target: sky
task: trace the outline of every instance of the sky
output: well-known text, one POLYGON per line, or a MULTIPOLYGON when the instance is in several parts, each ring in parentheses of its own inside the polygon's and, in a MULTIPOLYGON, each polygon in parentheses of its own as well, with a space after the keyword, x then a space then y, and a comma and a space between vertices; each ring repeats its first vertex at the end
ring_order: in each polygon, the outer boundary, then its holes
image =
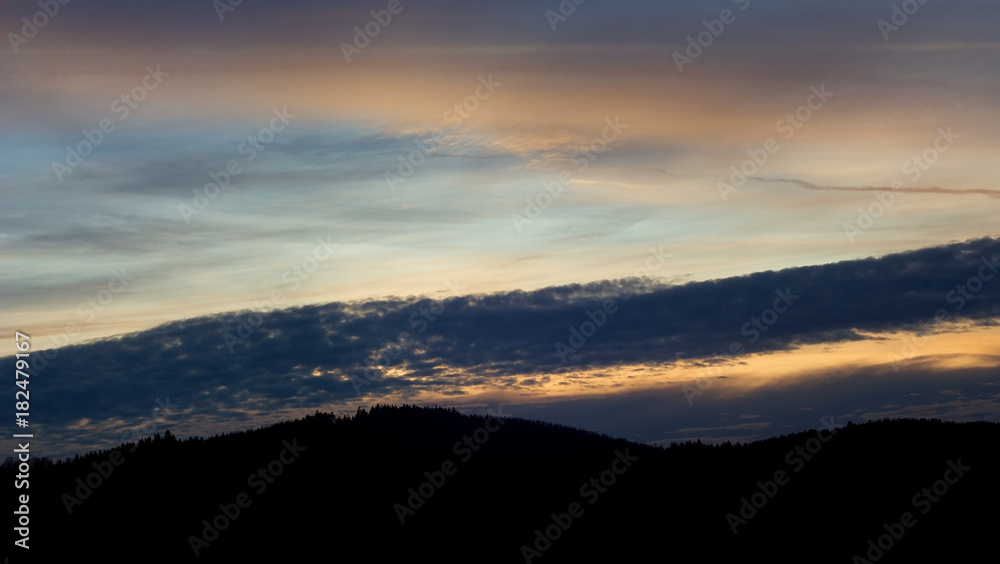
POLYGON ((1000 421, 999 277, 1000 141, 1000 4, 984 0, 798 2, 749 0, 679 1, 313 1, 37 2, 14 0, 0 5, 5 44, 0 59, 0 348, 5 369, 14 370, 15 332, 30 335, 31 429, 43 453, 62 456, 169 429, 179 436, 210 435, 321 411, 347 413, 377 403, 444 405, 558 422, 644 442, 750 440, 817 427, 821 416, 856 422, 888 416, 1000 421))

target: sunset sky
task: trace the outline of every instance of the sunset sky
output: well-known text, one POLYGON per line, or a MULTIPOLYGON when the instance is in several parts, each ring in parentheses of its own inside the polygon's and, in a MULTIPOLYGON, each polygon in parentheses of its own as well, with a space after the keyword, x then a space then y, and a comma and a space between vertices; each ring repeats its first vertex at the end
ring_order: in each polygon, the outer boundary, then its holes
POLYGON ((796 1, 372 1, 364 2, 183 0, 149 3, 103 0, 41 3, 16 0, 0 5, 6 46, 0 55, 0 352, 12 372, 15 330, 32 336, 32 425, 42 453, 60 455, 116 445, 121 437, 169 428, 180 437, 234 430, 323 410, 350 413, 377 402, 435 404, 554 421, 641 441, 755 439, 815 427, 822 415, 841 422, 904 416, 1000 421, 1000 158, 1000 4, 989 0, 800 2, 796 1))

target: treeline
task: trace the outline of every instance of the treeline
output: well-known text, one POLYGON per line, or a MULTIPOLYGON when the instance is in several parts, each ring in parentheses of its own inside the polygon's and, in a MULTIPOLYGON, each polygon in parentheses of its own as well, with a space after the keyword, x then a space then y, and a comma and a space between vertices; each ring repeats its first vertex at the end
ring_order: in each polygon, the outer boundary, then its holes
MULTIPOLYGON (((424 555, 445 562, 513 562, 648 561, 653 558, 686 561, 762 558, 776 562, 848 562, 977 561, 980 549, 988 553, 997 522, 1000 424, 904 419, 826 428, 745 444, 704 445, 699 441, 652 447, 560 425, 492 415, 464 415, 453 409, 378 405, 349 417, 317 412, 302 419, 205 438, 178 439, 170 431, 113 449, 55 461, 38 460, 31 469, 32 559, 97 556, 106 561, 256 561, 318 557, 413 560, 424 555)), ((17 469, 8 460, 0 470, 11 481, 17 469)), ((14 551, 9 562, 29 561, 14 551)))

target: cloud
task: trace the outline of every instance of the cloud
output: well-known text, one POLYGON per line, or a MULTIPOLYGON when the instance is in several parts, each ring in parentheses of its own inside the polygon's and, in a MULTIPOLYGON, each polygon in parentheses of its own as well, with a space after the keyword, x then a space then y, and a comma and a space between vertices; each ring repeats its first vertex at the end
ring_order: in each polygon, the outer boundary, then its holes
POLYGON ((956 189, 937 187, 889 187, 867 186, 820 186, 803 180, 787 178, 753 178, 752 180, 759 182, 774 182, 791 183, 807 190, 826 191, 876 192, 883 191, 914 193, 928 193, 962 195, 983 195, 993 198, 1000 198, 1000 190, 990 189, 956 189))
MULTIPOLYGON (((228 313, 173 322, 145 331, 34 354, 33 365, 41 375, 31 382, 45 400, 51 426, 66 426, 85 418, 93 422, 126 421, 143 416, 155 398, 171 397, 195 416, 229 418, 241 413, 262 414, 324 406, 358 397, 351 379, 379 373, 365 393, 374 394, 454 393, 469 385, 532 386, 579 370, 633 364, 663 365, 685 361, 706 361, 725 352, 735 340, 753 352, 786 351, 804 344, 865 339, 865 333, 910 330, 942 309, 975 323, 990 323, 1000 316, 1000 292, 978 291, 955 312, 955 288, 983 275, 1000 257, 1000 239, 981 239, 881 257, 796 268, 674 286, 639 278, 481 295, 451 296, 440 301, 418 297, 327 304, 259 312, 228 313), (563 364, 557 342, 575 348, 563 364), (762 319, 767 331, 752 329, 751 320, 762 319), (510 378, 532 373, 535 383, 510 378), (585 336, 584 344, 572 341, 573 331, 585 336), (767 310, 786 309, 769 321, 767 310)), ((980 289, 1000 282, 981 277, 980 289)), ((9 368, 14 359, 7 356, 2 363, 9 368)))
POLYGON ((758 422, 756 423, 746 423, 723 426, 681 428, 676 431, 680 433, 702 433, 712 431, 756 430, 760 430, 765 429, 771 426, 771 422, 758 422))
POLYGON ((897 374, 889 367, 815 367, 797 378, 727 394, 728 383, 722 381, 711 388, 692 407, 686 402, 681 383, 602 397, 547 402, 543 404, 504 404, 504 410, 522 418, 552 421, 653 444, 701 440, 708 443, 754 440, 823 427, 820 418, 832 418, 835 426, 884 418, 914 417, 937 418, 954 421, 1000 421, 1000 398, 995 385, 996 361, 989 367, 951 370, 946 374, 919 366, 897 374), (961 398, 940 393, 943 379, 947 381, 947 387, 962 390, 961 398), (761 417, 750 422, 738 415, 751 409, 761 417))

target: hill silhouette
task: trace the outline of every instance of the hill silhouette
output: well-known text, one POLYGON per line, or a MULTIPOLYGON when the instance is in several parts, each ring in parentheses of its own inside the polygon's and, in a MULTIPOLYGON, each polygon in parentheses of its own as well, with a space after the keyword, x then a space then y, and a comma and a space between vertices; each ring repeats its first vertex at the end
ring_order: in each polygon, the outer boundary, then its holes
MULTIPOLYGON (((99 555, 103 562, 216 562, 360 558, 376 561, 408 561, 425 556, 440 562, 718 561, 750 557, 775 562, 839 562, 990 561, 1000 499, 1000 424, 952 423, 935 420, 888 420, 809 431, 742 445, 675 444, 662 449, 539 421, 457 413, 454 409, 379 405, 346 418, 322 413, 257 429, 181 441, 169 433, 62 461, 37 460, 30 472, 31 560, 99 555)), ((9 549, 11 563, 26 561, 27 550, 9 549)), ((9 458, 1 470, 12 481, 17 470, 9 458)))

